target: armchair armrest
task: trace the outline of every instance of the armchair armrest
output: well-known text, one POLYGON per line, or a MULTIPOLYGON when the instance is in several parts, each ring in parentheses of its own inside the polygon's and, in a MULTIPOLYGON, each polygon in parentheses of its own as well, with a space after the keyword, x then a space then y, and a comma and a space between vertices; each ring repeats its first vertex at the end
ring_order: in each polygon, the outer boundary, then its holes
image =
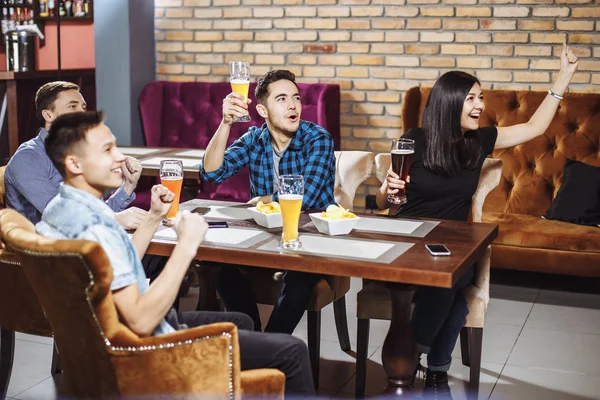
POLYGON ((285 386, 285 376, 281 371, 274 369, 258 369, 254 370, 244 371, 241 374, 241 380, 242 398, 248 398, 257 399, 261 398, 278 399, 283 399, 285 386))
POLYGON ((115 370, 121 396, 136 395, 156 395, 168 393, 175 397, 193 394, 208 395, 212 398, 239 398, 240 390, 240 367, 237 328, 232 323, 217 323, 179 331, 169 334, 137 339, 129 343, 112 344, 109 350, 115 370))

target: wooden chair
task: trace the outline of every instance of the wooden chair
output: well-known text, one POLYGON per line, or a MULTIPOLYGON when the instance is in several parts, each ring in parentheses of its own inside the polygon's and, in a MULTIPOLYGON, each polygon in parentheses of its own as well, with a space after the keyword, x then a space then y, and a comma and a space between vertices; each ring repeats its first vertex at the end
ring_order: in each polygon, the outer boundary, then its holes
POLYGON ((1 210, 0 215, 0 234, 9 249, 18 255, 23 268, 49 320, 61 356, 66 395, 75 398, 107 398, 143 396, 207 396, 220 399, 238 399, 243 396, 283 398, 285 376, 279 370, 264 369, 241 372, 237 328, 231 323, 212 324, 164 335, 141 338, 120 322, 110 288, 113 275, 109 261, 101 247, 96 242, 77 240, 51 240, 37 235, 32 224, 13 210, 1 210))
MULTIPOLYGON (((470 367, 470 378, 469 387, 473 396, 477 398, 479 387, 483 330, 486 312, 489 301, 489 285, 491 248, 489 245, 482 259, 478 262, 473 283, 463 290, 469 309, 467 320, 460 336, 463 364, 470 367)), ((366 365, 368 354, 368 343, 370 319, 391 320, 391 302, 387 286, 379 282, 368 282, 357 295, 357 316, 358 320, 357 343, 357 361, 355 387, 356 398, 364 398, 366 385, 366 365)), ((499 183, 502 169, 502 160, 488 158, 484 161, 477 189, 473 197, 470 219, 473 222, 481 222, 482 207, 486 197, 499 183)), ((376 175, 380 181, 384 182, 390 163, 390 153, 376 155, 376 175)))

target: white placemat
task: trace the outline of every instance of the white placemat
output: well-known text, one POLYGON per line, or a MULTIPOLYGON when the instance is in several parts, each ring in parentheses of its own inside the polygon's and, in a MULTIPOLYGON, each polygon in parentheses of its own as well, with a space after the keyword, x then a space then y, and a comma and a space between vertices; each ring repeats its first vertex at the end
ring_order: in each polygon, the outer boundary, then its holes
POLYGON ((206 217, 213 218, 240 220, 245 220, 252 219, 252 215, 250 213, 247 208, 243 208, 220 206, 211 206, 211 211, 203 215, 206 217))
POLYGON ((395 259, 415 244, 411 243, 395 242, 342 238, 338 238, 321 235, 302 234, 298 237, 302 244, 301 248, 297 250, 284 250, 279 247, 279 239, 273 240, 259 247, 257 250, 276 252, 298 253, 318 256, 353 260, 358 260, 387 263, 391 263, 395 259))
POLYGON ((375 218, 361 217, 354 229, 358 230, 381 233, 404 234, 411 234, 422 225, 422 222, 412 221, 408 221, 400 219, 382 218, 375 218))
POLYGON ((186 151, 175 153, 176 156, 185 157, 198 157, 200 158, 204 156, 205 152, 205 150, 188 150, 186 151))
POLYGON ((159 157, 156 157, 145 160, 142 160, 142 166, 159 166, 162 160, 167 160, 165 159, 174 160, 178 160, 182 161, 183 167, 192 167, 199 166, 200 162, 200 160, 193 159, 173 158, 159 157))
MULTIPOLYGON (((204 243, 239 246, 247 241, 265 233, 259 230, 232 228, 212 228, 207 231, 205 238, 204 243)), ((170 242, 177 241, 177 236, 175 230, 172 228, 165 228, 156 232, 153 239, 165 240, 170 242)))
POLYGON ((118 148, 118 150, 122 153, 126 155, 145 155, 153 153, 158 151, 160 150, 148 148, 118 148))

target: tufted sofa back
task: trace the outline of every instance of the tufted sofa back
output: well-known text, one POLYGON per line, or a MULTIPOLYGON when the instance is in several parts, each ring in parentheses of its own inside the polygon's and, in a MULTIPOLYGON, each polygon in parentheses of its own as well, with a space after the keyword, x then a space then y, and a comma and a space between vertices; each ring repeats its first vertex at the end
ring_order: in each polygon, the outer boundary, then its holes
MULTIPOLYGON (((544 215, 561 185, 564 166, 568 158, 596 166, 600 166, 600 94, 566 94, 550 126, 543 135, 521 145, 494 151, 493 157, 503 160, 502 176, 499 186, 489 194, 484 205, 484 212, 495 212, 525 214, 536 216, 544 215)), ((485 109, 479 126, 508 126, 527 122, 547 95, 546 92, 487 90, 483 92, 485 97, 485 109)), ((421 117, 431 89, 415 87, 409 90, 405 96, 402 111, 403 127, 404 131, 421 125, 421 117)))
MULTIPOLYGON (((142 124, 147 147, 169 147, 205 149, 222 120, 222 100, 232 91, 229 82, 171 82, 157 81, 147 85, 141 93, 139 102, 142 124)), ((340 85, 318 83, 314 84, 298 84, 303 106, 301 118, 324 127, 332 136, 336 150, 340 150, 340 85)), ((250 193, 248 169, 244 168, 238 175, 219 185, 212 183, 203 183, 203 190, 212 198, 248 201, 250 193)), ((233 124, 227 145, 232 143, 242 135, 252 126, 260 126, 265 122, 256 110, 257 101, 254 95, 256 83, 251 83, 249 97, 252 101, 249 110, 252 121, 248 123, 233 124)))

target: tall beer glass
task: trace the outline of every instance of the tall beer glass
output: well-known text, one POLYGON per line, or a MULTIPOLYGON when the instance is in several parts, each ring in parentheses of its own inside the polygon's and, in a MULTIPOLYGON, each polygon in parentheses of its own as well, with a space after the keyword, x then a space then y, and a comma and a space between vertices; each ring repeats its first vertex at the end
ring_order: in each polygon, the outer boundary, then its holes
MULTIPOLYGON (((403 138, 392 140, 391 155, 392 170, 399 176, 401 180, 406 181, 414 155, 414 140, 403 138)), ((390 194, 388 197, 388 201, 393 204, 401 205, 407 203, 406 193, 404 189, 400 189, 396 194, 390 194)))
POLYGON ((161 184, 169 189, 175 196, 170 209, 165 219, 173 220, 177 215, 179 208, 180 196, 183 180, 183 166, 181 160, 162 160, 160 166, 160 174, 161 184))
MULTIPOLYGON (((249 87, 250 81, 250 71, 248 62, 233 61, 229 63, 230 81, 231 86, 233 91, 241 95, 246 99, 248 98, 249 87)), ((234 122, 247 122, 251 121, 249 114, 241 117, 234 117, 234 122)))
POLYGON ((283 226, 282 235, 280 246, 285 249, 299 249, 302 245, 298 238, 298 227, 304 192, 304 181, 302 175, 281 175, 279 185, 279 201, 281 208, 283 226))

